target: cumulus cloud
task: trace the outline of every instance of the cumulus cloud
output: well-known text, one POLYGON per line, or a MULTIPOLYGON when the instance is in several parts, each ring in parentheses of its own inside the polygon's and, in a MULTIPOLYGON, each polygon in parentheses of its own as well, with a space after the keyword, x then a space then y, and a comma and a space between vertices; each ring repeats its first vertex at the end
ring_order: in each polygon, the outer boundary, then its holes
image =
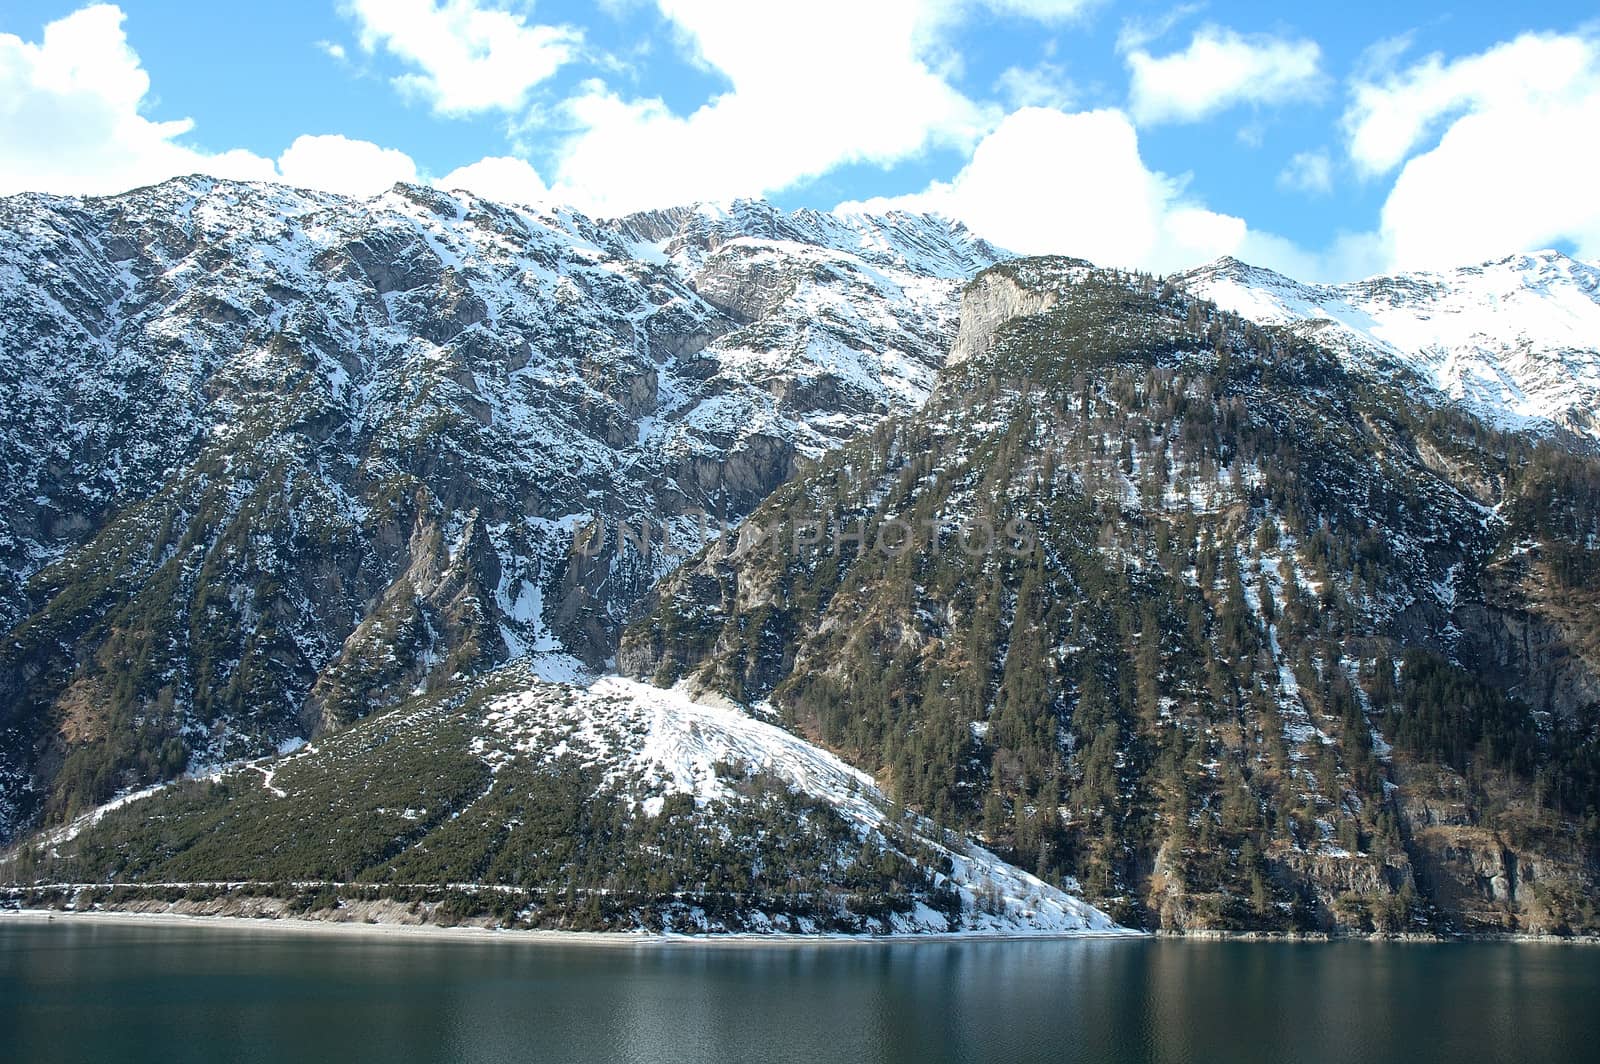
POLYGON ((1452 266, 1568 241, 1584 256, 1600 255, 1600 197, 1595 196, 1593 180, 1600 161, 1600 42, 1587 35, 1529 35, 1450 62, 1432 55, 1403 70, 1373 75, 1356 85, 1344 121, 1351 161, 1370 176, 1401 168, 1381 212, 1380 233, 1394 268, 1452 266))
MULTIPOLYGON (((599 213, 776 191, 850 163, 892 165, 936 147, 956 149, 967 162, 954 178, 872 206, 936 210, 1015 250, 1077 254, 1105 263, 1169 271, 1227 253, 1309 279, 1344 278, 1388 269, 1459 264, 1555 243, 1600 258, 1600 200, 1591 189, 1600 158, 1600 41, 1592 33, 1530 34, 1459 59, 1428 57, 1406 65, 1403 40, 1376 46, 1358 66, 1343 124, 1351 169, 1394 182, 1371 232, 1339 235, 1316 255, 1210 207, 1188 188, 1187 179, 1146 166, 1131 117, 1116 109, 1069 114, 1071 86, 1051 63, 1008 70, 993 87, 1017 112, 970 99, 954 86, 953 28, 978 11, 1060 21, 1082 13, 1085 3, 1024 0, 818 0, 806 19, 777 19, 770 6, 722 0, 655 0, 697 62, 725 77, 729 88, 685 114, 658 100, 625 97, 597 80, 582 84, 558 111, 563 130, 543 174, 523 159, 495 156, 452 171, 436 184, 518 204, 559 199, 599 213)), ((123 12, 103 3, 51 22, 36 41, 0 34, 0 195, 27 190, 102 195, 188 173, 285 182, 360 196, 431 176, 402 151, 334 134, 300 137, 275 157, 249 150, 209 151, 197 144, 192 121, 150 118, 150 79, 123 33, 123 12)), ((1140 33, 1126 38, 1135 118, 1148 122, 1193 118, 1239 103, 1264 103, 1320 91, 1320 54, 1312 42, 1249 37, 1206 26, 1184 51, 1154 59, 1140 33)), ((403 0, 373 16, 380 20, 417 14, 422 23, 376 21, 371 47, 417 56, 414 88, 446 112, 520 104, 547 73, 508 61, 527 19, 460 0, 432 4, 403 0), (429 19, 459 19, 455 43, 434 47, 414 34, 429 19), (492 75, 474 87, 465 73, 477 64, 492 75), (477 23, 473 15, 496 15, 508 22, 477 23)), ((1322 150, 1295 155, 1278 179, 1281 186, 1319 195, 1332 187, 1335 160, 1322 150)))
POLYGON ((1455 265, 1569 241, 1581 256, 1600 256, 1600 197, 1596 197, 1594 176, 1600 169, 1600 92, 1550 107, 1496 109, 1463 117, 1446 132, 1437 148, 1406 163, 1383 207, 1381 228, 1392 248, 1394 265, 1403 267, 1455 265))
MULTIPOLYGON (((1592 90, 1596 72, 1596 47, 1593 39, 1575 35, 1540 35, 1528 34, 1475 55, 1446 62, 1440 54, 1431 55, 1404 70, 1373 71, 1353 86, 1351 103, 1344 117, 1351 159, 1368 174, 1381 174, 1401 164, 1423 140, 1449 120, 1465 113, 1508 107, 1558 103, 1592 90)), ((1397 49, 1392 47, 1382 57, 1392 64, 1397 49)))
POLYGON ((1120 110, 1103 110, 1070 114, 1046 108, 1026 108, 1010 115, 976 147, 968 164, 950 182, 937 182, 920 194, 843 204, 839 209, 875 212, 891 209, 928 211, 956 218, 996 244, 1021 253, 1059 253, 1080 256, 1101 264, 1169 271, 1192 266, 1221 255, 1260 250, 1279 258, 1279 250, 1256 242, 1243 219, 1212 211, 1186 195, 1183 181, 1148 168, 1140 156, 1136 129, 1120 110))
POLYGON ((75 194, 106 194, 196 171, 244 179, 270 179, 276 175, 273 161, 242 150, 207 155, 181 142, 193 130, 191 120, 153 121, 139 113, 151 83, 136 54, 128 45, 122 27, 124 14, 114 6, 97 4, 46 25, 40 43, 29 43, 14 35, 0 35, 0 161, 0 195, 28 190, 75 194))
POLYGON ((354 196, 371 196, 399 182, 418 181, 418 170, 413 160, 403 152, 335 134, 298 137, 278 158, 279 179, 289 184, 354 196))
MULTIPOLYGON (((353 21, 362 53, 391 56, 408 68, 392 82, 401 94, 426 102, 437 114, 463 117, 497 110, 510 114, 519 154, 526 154, 534 131, 545 146, 556 140, 551 167, 556 195, 601 214, 691 200, 767 194, 852 162, 889 165, 942 145, 967 149, 1001 119, 998 105, 975 103, 950 83, 962 64, 950 32, 978 12, 1058 23, 1076 18, 1099 0, 818 0, 804 13, 736 0, 654 0, 696 62, 723 75, 732 87, 689 113, 676 113, 661 99, 629 96, 596 79, 583 82, 560 105, 533 107, 533 91, 580 57, 607 68, 607 56, 586 55, 583 34, 573 27, 540 24, 527 13, 532 5, 493 0, 340 0, 340 10, 353 21)), ((47 143, 38 159, 11 158, 19 182, 71 191, 108 191, 186 171, 288 181, 345 192, 366 191, 398 179, 417 179, 417 166, 401 152, 343 138, 304 138, 276 161, 250 152, 206 153, 184 143, 192 122, 148 122, 138 114, 149 82, 120 31, 121 11, 107 6, 67 19, 55 38, 95 35, 115 56, 97 75, 104 82, 120 70, 131 80, 87 92, 100 116, 73 114, 86 154, 81 166, 47 143), (132 160, 119 169, 107 161, 107 137, 95 134, 94 116, 115 124, 132 160)), ((545 198, 550 189, 528 163, 502 156, 458 169, 443 181, 519 202, 545 198)), ((1001 81, 1013 102, 1065 104, 1068 87, 1048 68, 1008 71, 1001 81)), ((52 48, 0 37, 0 61, 8 49, 34 65, 42 48, 64 65, 70 55, 96 55, 80 41, 52 48)), ((9 109, 30 115, 51 109, 11 92, 9 109)), ((337 62, 354 58, 342 44, 324 40, 316 46, 337 62)), ((26 69, 9 80, 35 89, 37 80, 26 69)))
POLYGON ((493 110, 517 111, 527 102, 530 91, 574 58, 582 36, 573 28, 530 24, 523 15, 466 0, 345 0, 343 10, 358 22, 360 46, 369 53, 382 49, 416 69, 393 80, 401 92, 428 102, 438 114, 466 115, 493 110))
POLYGON ((38 44, 0 34, 0 174, 0 195, 29 190, 88 195, 110 194, 192 172, 245 180, 277 181, 353 195, 370 195, 400 180, 417 180, 417 167, 405 153, 337 135, 301 136, 275 160, 246 150, 207 152, 184 143, 194 126, 191 120, 153 121, 142 114, 151 82, 123 32, 124 13, 112 5, 88 7, 47 25, 38 44))
POLYGON ((1206 26, 1196 31, 1187 49, 1157 58, 1141 47, 1132 48, 1125 57, 1131 74, 1130 110, 1139 124, 1197 121, 1239 104, 1270 105, 1315 98, 1326 84, 1320 68, 1321 49, 1314 41, 1288 39, 1265 35, 1245 36, 1224 27, 1206 26))
MULTIPOLYGON (((738 0, 658 0, 662 13, 679 27, 696 61, 725 75, 732 87, 687 115, 675 113, 662 99, 626 99, 599 82, 589 82, 562 109, 574 133, 557 152, 553 183, 559 195, 597 213, 610 214, 697 199, 718 199, 771 192, 849 162, 889 164, 938 145, 969 146, 998 120, 997 112, 968 100, 939 72, 937 31, 952 6, 923 0, 815 0, 798 19, 786 9, 738 0)), ((1068 5, 1027 4, 1038 9, 1064 10, 1068 5)))
POLYGON ((1170 273, 1228 255, 1308 281, 1345 280, 1378 272, 1385 262, 1383 243, 1372 233, 1340 233, 1321 251, 1310 251, 1278 235, 1250 227, 1244 219, 1213 210, 1187 190, 1187 176, 1172 176, 1150 168, 1140 155, 1137 129, 1118 109, 1071 113, 1032 107, 1014 113, 976 147, 967 165, 949 182, 935 182, 920 193, 839 204, 844 212, 925 211, 956 219, 1003 248, 1025 254, 1064 254, 1082 257, 1099 264, 1170 273))
MULTIPOLYGON (((999 107, 970 100, 949 81, 962 60, 950 37, 963 21, 982 13, 1057 23, 1079 18, 1096 0, 813 0, 799 16, 791 7, 737 0, 655 0, 661 15, 674 25, 694 62, 725 77, 731 87, 687 114, 676 112, 661 99, 624 96, 599 80, 589 80, 555 112, 560 125, 570 131, 556 152, 551 173, 555 194, 599 215, 698 200, 768 194, 851 163, 890 165, 939 146, 967 150, 1002 118, 999 107)), ((1014 102, 1063 104, 1071 88, 1050 69, 1008 70, 997 87, 1014 102)))
POLYGON ((437 186, 448 191, 464 190, 485 199, 512 204, 530 204, 540 202, 548 196, 548 188, 533 166, 524 160, 512 157, 490 157, 455 170, 435 182, 437 186))

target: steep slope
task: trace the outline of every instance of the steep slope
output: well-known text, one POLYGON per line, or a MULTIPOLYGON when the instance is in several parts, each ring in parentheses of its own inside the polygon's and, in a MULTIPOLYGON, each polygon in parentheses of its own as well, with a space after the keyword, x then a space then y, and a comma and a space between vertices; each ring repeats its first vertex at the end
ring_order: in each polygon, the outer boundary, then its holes
POLYGON ((611 678, 586 689, 541 681, 519 665, 432 696, 420 697, 279 758, 233 767, 85 817, 24 851, 8 878, 103 885, 83 898, 125 905, 183 899, 225 911, 341 908, 367 919, 489 922, 504 926, 693 932, 1004 933, 1116 932, 1105 915, 891 804, 864 775, 770 723, 642 685, 611 678))
POLYGON ((1415 273, 1332 286, 1309 285, 1227 258, 1171 279, 1186 290, 1260 324, 1288 326, 1341 354, 1352 368, 1402 368, 1416 374, 1478 416, 1504 428, 1568 431, 1593 445, 1600 437, 1600 268, 1551 250, 1435 273, 1415 273))
POLYGON ((1544 255, 1448 276, 1314 290, 1228 262, 1164 283, 1064 259, 1012 261, 940 219, 790 213, 748 201, 598 220, 402 186, 370 201, 194 178, 99 201, 14 196, 0 213, 0 840, 36 822, 72 823, 20 852, 13 874, 91 880, 134 897, 285 898, 534 925, 883 931, 1077 929, 1104 919, 1061 892, 1082 890, 1121 920, 1169 927, 1594 929, 1600 811, 1600 466, 1588 454, 1592 267, 1544 255), (1194 296, 1210 284, 1278 325, 1264 327, 1194 296), (592 676, 612 664, 673 694, 592 676))
POLYGON ((626 632, 618 659, 625 672, 772 708, 786 725, 876 775, 894 795, 938 820, 979 832, 987 845, 1045 878, 1080 881, 1088 898, 1123 920, 1168 928, 1594 929, 1600 871, 1600 601, 1600 464, 1411 399, 1412 387, 1358 375, 1295 331, 1267 331, 1151 279, 1096 270, 1076 260, 1023 260, 991 268, 968 287, 956 352, 927 406, 816 462, 750 516, 739 539, 716 545, 662 582, 651 617, 626 632))
POLYGON ((548 676, 602 667, 635 600, 724 519, 737 520, 794 469, 891 412, 921 404, 952 337, 960 283, 997 253, 954 225, 925 217, 839 218, 745 202, 599 223, 567 210, 522 210, 406 185, 369 201, 195 177, 100 200, 13 196, 0 209, 0 628, 0 838, 45 813, 56 817, 190 766, 254 755, 513 657, 532 656, 548 676))

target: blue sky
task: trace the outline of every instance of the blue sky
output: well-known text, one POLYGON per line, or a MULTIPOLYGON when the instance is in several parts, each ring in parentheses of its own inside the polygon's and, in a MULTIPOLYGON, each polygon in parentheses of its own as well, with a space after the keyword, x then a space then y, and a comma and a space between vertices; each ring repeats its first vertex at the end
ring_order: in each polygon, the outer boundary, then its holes
POLYGON ((186 172, 279 180, 363 196, 400 179, 434 181, 505 200, 569 202, 595 214, 759 194, 786 206, 937 209, 1016 251, 1060 251, 1165 271, 1229 253, 1311 279, 1341 279, 1393 269, 1459 264, 1543 246, 1599 257, 1600 23, 1592 4, 1547 0, 1532 11, 1501 3, 1353 2, 1337 5, 1117 3, 1106 0, 615 0, 598 3, 496 0, 289 0, 269 5, 123 0, 115 7, 49 0, 8 0, 0 14, 0 190, 100 194, 186 172))

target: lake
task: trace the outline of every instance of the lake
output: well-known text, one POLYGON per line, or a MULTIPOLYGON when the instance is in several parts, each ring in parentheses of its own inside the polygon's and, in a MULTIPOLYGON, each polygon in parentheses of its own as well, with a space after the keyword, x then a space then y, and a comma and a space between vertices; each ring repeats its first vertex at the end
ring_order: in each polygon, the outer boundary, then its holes
POLYGON ((137 927, 65 921, 0 922, 0 1058, 10 1061, 436 1061, 687 1062, 1194 1061, 1267 1062, 1522 1060, 1600 1060, 1600 947, 1529 944, 1281 944, 1155 940, 995 941, 729 947, 645 944, 612 949, 549 943, 377 939, 245 929, 137 927))

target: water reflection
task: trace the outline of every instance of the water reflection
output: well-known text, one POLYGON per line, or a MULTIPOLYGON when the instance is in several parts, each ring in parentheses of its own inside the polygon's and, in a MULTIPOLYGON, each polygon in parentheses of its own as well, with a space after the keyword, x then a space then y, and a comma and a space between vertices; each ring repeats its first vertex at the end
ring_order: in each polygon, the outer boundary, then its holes
POLYGON ((245 1061, 282 1059, 618 1062, 963 1061, 1438 1061, 1464 1059, 1582 1059, 1600 1040, 1600 1017, 1591 1006, 1600 984, 1600 949, 1509 945, 1284 945, 1139 941, 936 943, 796 948, 653 947, 598 949, 529 944, 409 942, 205 930, 0 924, 0 1041, 15 1060, 245 1061))

